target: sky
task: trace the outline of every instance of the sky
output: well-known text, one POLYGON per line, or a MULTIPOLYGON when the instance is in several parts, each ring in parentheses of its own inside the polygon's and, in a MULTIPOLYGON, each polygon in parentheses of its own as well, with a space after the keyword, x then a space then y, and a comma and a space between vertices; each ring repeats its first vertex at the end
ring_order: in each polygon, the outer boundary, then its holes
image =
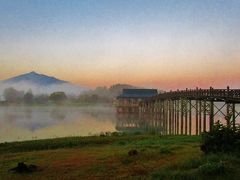
POLYGON ((56 77, 77 84, 93 88, 99 86, 109 86, 116 83, 125 83, 143 87, 171 90, 200 87, 205 88, 212 86, 216 88, 224 88, 228 85, 233 88, 239 88, 240 82, 240 0, 234 0, 20 0, 0 0, 0 80, 32 71, 56 77))

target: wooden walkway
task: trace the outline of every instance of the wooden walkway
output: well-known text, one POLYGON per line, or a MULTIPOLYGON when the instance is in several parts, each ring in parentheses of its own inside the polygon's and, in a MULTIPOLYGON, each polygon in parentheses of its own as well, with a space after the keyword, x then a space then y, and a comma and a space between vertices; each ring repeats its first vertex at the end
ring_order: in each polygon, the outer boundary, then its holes
POLYGON ((236 126, 236 118, 240 116, 240 113, 236 109, 236 104, 240 104, 240 89, 230 89, 228 86, 227 89, 213 89, 212 87, 209 89, 199 89, 197 88, 193 90, 181 90, 173 91, 162 93, 156 96, 149 98, 145 100, 140 103, 139 112, 140 116, 147 114, 153 114, 161 123, 165 130, 165 134, 187 134, 191 135, 193 127, 192 124, 194 124, 195 134, 199 134, 205 131, 212 130, 215 121, 218 120, 218 113, 225 117, 227 125, 232 126, 234 129, 236 126))

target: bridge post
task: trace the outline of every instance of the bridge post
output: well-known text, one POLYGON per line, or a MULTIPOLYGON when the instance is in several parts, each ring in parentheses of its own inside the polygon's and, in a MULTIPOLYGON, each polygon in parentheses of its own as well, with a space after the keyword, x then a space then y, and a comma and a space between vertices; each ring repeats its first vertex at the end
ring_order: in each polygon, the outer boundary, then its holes
POLYGON ((172 100, 172 134, 174 134, 174 100, 172 100))
POLYGON ((159 102, 159 106, 158 110, 159 116, 159 124, 161 128, 162 125, 162 116, 161 118, 162 114, 162 105, 160 100, 157 102, 159 102))
POLYGON ((232 120, 233 130, 235 131, 236 128, 235 124, 236 116, 235 107, 235 103, 233 103, 232 106, 232 120))
POLYGON ((210 102, 210 120, 209 118, 210 122, 209 120, 209 126, 211 132, 213 130, 214 120, 214 102, 212 99, 210 102))
POLYGON ((198 129, 198 100, 196 100, 196 116, 195 114, 196 118, 195 116, 196 120, 196 135, 198 135, 199 134, 198 129))
POLYGON ((167 119, 166 124, 167 130, 167 134, 169 134, 169 103, 170 105, 169 100, 167 100, 167 113, 166 114, 167 116, 166 121, 167 119))
POLYGON ((203 111, 203 130, 205 133, 206 129, 206 100, 204 100, 203 111))
POLYGON ((177 130, 177 134, 179 134, 179 100, 177 100, 177 129, 176 127, 177 130))
POLYGON ((189 100, 189 135, 193 134, 191 133, 192 127, 192 107, 191 100, 189 100))
MULTIPOLYGON (((231 104, 227 103, 227 109, 226 107, 227 115, 228 117, 230 114, 230 105, 231 104)), ((230 127, 231 125, 230 120, 231 119, 227 117, 226 120, 227 122, 227 126, 230 127)))
POLYGON ((161 121, 163 129, 164 131, 164 100, 161 100, 161 107, 162 105, 161 110, 161 121))
POLYGON ((177 133, 177 129, 176 131, 177 127, 176 129, 177 125, 177 112, 176 108, 177 104, 176 100, 174 100, 174 132, 175 136, 177 133))
MULTIPOLYGON (((231 115, 230 114, 230 105, 231 104, 227 103, 227 116, 231 115)), ((227 126, 230 127, 231 126, 230 119, 226 119, 227 121, 227 126)), ((227 86, 227 97, 229 97, 229 90, 230 90, 229 86, 227 86)))
POLYGON ((162 123, 164 133, 163 131, 164 135, 165 133, 165 100, 162 100, 162 123))
POLYGON ((165 109, 164 105, 165 107, 164 100, 161 100, 162 107, 161 114, 162 112, 161 118, 163 130, 165 130, 165 125, 164 120, 166 119, 164 119, 165 117, 164 112, 165 114, 165 109))
POLYGON ((202 130, 202 102, 200 99, 199 104, 199 134, 201 134, 202 130))
POLYGON ((188 127, 188 104, 186 100, 184 105, 185 107, 185 113, 184 111, 185 115, 185 135, 187 135, 188 131, 187 133, 188 127))
POLYGON ((168 113, 169 111, 168 118, 168 129, 170 135, 171 133, 171 100, 169 100, 168 113))
POLYGON ((175 100, 172 100, 172 134, 175 134, 175 127, 174 129, 175 123, 175 100))
POLYGON ((169 100, 169 134, 172 134, 172 100, 169 100))
POLYGON ((183 99, 181 99, 181 125, 180 123, 181 128, 180 126, 181 135, 183 135, 183 120, 184 116, 183 107, 183 99))
POLYGON ((174 125, 174 100, 170 100, 172 101, 171 112, 171 133, 174 134, 174 127, 173 129, 174 125))
POLYGON ((168 111, 168 101, 166 100, 164 100, 164 120, 165 134, 167 134, 168 133, 167 128, 167 121, 168 115, 167 117, 168 111))

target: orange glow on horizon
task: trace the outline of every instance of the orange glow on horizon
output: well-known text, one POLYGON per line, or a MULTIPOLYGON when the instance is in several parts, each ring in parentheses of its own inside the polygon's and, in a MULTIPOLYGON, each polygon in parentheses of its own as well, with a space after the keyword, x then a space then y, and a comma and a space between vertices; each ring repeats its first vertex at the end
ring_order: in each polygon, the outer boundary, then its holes
POLYGON ((176 62, 176 64, 162 64, 157 62, 154 64, 142 64, 134 66, 120 66, 116 65, 112 67, 103 68, 105 67, 98 68, 94 67, 91 69, 82 68, 78 66, 69 68, 64 68, 64 64, 54 67, 47 67, 47 68, 39 66, 16 66, 12 67, 5 64, 5 68, 0 73, 0 78, 1 80, 29 72, 33 71, 50 76, 53 76, 59 79, 68 81, 85 87, 94 88, 98 86, 110 86, 117 83, 124 84, 128 84, 141 87, 152 88, 158 88, 164 90, 174 90, 179 89, 194 88, 198 87, 203 88, 208 88, 211 86, 217 88, 224 88, 229 85, 231 87, 239 87, 240 72, 238 69, 240 62, 236 62, 234 66, 220 62, 221 66, 216 65, 219 63, 201 64, 202 63, 193 61, 192 63, 186 63, 176 62))

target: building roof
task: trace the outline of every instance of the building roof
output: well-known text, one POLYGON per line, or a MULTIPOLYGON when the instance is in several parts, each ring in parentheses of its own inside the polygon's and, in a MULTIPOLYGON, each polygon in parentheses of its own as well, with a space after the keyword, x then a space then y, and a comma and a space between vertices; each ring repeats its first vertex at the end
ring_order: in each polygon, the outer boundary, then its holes
POLYGON ((158 93, 157 89, 123 89, 122 94, 116 98, 119 98, 117 99, 122 98, 146 98, 158 95, 158 93))

